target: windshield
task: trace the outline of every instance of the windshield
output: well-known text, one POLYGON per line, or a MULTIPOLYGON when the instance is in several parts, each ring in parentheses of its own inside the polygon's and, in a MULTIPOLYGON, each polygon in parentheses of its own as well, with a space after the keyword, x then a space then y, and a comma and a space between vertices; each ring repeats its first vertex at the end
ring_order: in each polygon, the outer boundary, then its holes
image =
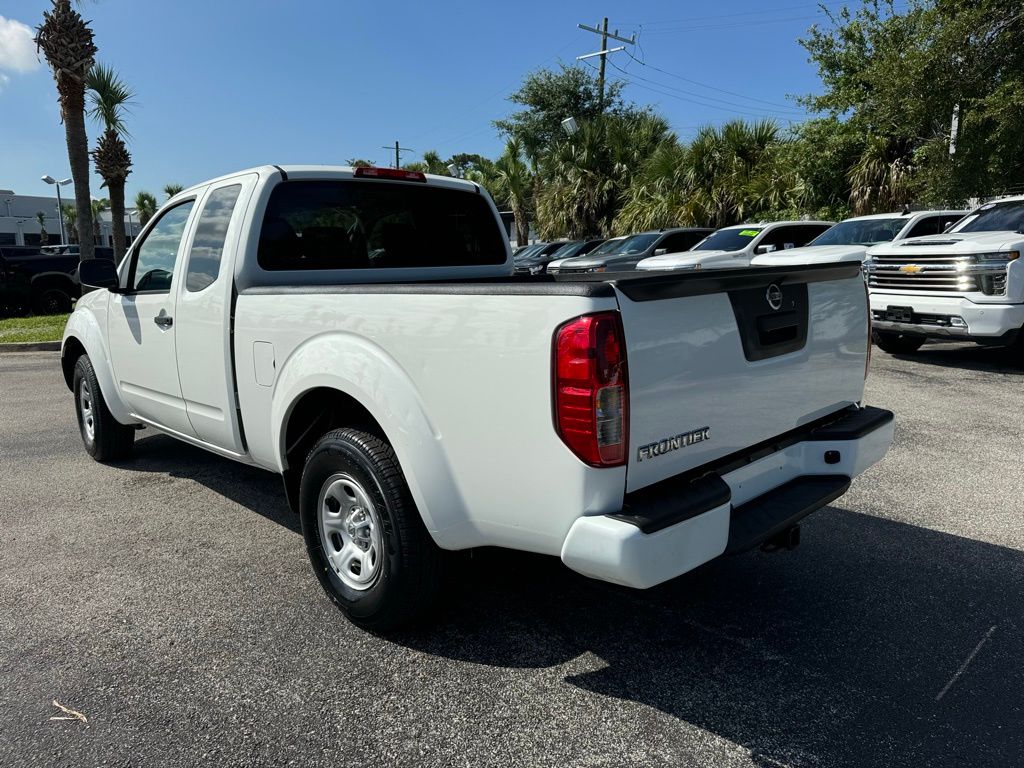
POLYGON ((730 251, 741 250, 751 243, 754 238, 762 231, 757 228, 750 228, 737 227, 719 230, 710 235, 691 250, 717 250, 730 251))
POLYGON ((660 233, 646 233, 632 236, 623 241, 620 247, 615 249, 615 253, 630 254, 636 254, 644 251, 656 240, 660 237, 660 233))
POLYGON ((570 242, 565 244, 557 250, 551 255, 553 260, 572 257, 576 255, 582 248, 586 244, 583 242, 570 242))
POLYGON ((519 261, 530 257, 542 248, 544 244, 535 244, 526 247, 514 256, 515 261, 519 261))
POLYGON ((887 219, 864 219, 850 220, 838 223, 808 244, 812 246, 837 245, 863 245, 867 246, 893 241, 906 224, 907 219, 894 217, 887 219))
POLYGON ((591 251, 588 255, 592 256, 603 255, 617 251, 622 244, 626 242, 626 238, 615 238, 606 241, 591 251))
POLYGON ((951 232, 1020 231, 1024 226, 1024 201, 1020 200, 1002 203, 990 203, 982 206, 964 219, 962 223, 952 229, 951 232))

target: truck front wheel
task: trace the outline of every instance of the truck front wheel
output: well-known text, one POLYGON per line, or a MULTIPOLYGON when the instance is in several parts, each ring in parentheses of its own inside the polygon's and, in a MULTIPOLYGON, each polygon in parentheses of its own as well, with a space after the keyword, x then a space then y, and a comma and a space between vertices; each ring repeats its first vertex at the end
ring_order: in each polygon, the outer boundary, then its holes
POLYGON ((301 478, 299 508, 304 540, 315 574, 332 601, 357 625, 373 631, 389 631, 419 618, 431 607, 439 589, 442 554, 427 532, 410 493, 401 468, 390 445, 375 435, 348 428, 330 431, 315 444, 306 461, 301 478))
POLYGON ((84 354, 78 358, 74 368, 73 389, 75 399, 76 413, 82 439, 87 452, 96 460, 102 462, 126 458, 132 451, 136 431, 132 426, 119 423, 110 412, 103 398, 95 372, 88 356, 84 354))
POLYGON ((896 332, 876 331, 872 335, 874 344, 884 351, 891 354, 907 354, 917 351, 924 343, 926 337, 909 335, 896 332))

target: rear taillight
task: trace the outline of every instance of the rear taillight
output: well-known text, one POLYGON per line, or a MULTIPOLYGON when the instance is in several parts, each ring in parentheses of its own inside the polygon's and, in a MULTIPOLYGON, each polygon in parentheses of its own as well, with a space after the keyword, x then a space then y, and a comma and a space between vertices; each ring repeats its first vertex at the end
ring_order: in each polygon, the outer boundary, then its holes
POLYGON ((393 168, 360 167, 355 169, 354 176, 358 178, 377 178, 409 181, 426 182, 426 177, 423 173, 419 172, 393 168))
POLYGON ((628 386, 625 342, 620 316, 616 311, 579 317, 557 328, 553 342, 554 416, 557 434, 576 456, 589 465, 599 467, 621 466, 626 462, 628 439, 628 386))

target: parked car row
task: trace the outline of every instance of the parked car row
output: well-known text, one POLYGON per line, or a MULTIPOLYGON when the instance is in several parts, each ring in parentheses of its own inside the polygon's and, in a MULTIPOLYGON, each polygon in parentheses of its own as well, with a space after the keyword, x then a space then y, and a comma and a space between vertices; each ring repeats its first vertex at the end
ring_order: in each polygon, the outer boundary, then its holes
POLYGON ((904 211, 855 217, 836 224, 823 221, 791 221, 741 224, 720 229, 678 228, 644 232, 578 247, 573 243, 535 245, 528 269, 520 269, 517 256, 517 271, 535 274, 567 275, 599 272, 672 271, 730 267, 775 267, 863 261, 870 296, 875 343, 887 352, 906 353, 916 351, 927 339, 968 340, 988 345, 1014 345, 1024 350, 1024 268, 1019 257, 1024 248, 1024 195, 989 202, 970 212, 963 210, 904 211))

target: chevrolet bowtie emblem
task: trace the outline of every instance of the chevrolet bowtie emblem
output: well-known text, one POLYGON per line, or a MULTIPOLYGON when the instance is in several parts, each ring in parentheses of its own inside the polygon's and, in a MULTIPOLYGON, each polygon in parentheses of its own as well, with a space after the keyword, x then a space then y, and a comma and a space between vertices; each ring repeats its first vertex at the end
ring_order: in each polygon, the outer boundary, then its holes
POLYGON ((906 264, 908 265, 901 266, 899 272, 907 274, 915 274, 919 273, 923 270, 922 266, 915 264, 906 264))

